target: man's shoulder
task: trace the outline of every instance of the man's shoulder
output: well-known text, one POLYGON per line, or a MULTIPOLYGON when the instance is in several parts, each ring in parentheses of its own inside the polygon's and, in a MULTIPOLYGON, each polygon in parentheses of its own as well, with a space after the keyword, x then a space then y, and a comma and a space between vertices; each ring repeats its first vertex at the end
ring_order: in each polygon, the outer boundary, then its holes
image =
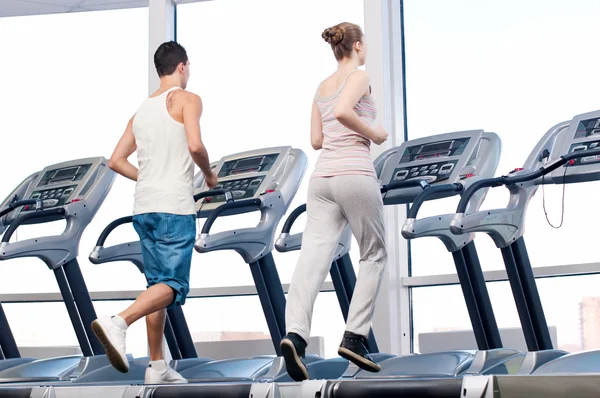
POLYGON ((185 90, 180 90, 181 92, 180 100, 181 100, 183 104, 201 105, 202 103, 201 97, 199 95, 189 91, 185 90))

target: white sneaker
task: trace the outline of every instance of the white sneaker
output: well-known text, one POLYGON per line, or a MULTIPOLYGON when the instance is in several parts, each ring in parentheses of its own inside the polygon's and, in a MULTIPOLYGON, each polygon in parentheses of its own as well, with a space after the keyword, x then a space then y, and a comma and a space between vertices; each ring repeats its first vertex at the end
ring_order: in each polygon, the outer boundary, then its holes
POLYGON ((145 376, 144 384, 186 384, 187 380, 184 378, 177 372, 168 366, 165 360, 163 369, 157 369, 150 366, 146 369, 145 376))
POLYGON ((123 373, 127 373, 129 369, 129 365, 126 355, 126 329, 123 329, 115 325, 112 321, 111 317, 102 317, 92 322, 92 330, 102 345, 111 364, 119 371, 123 373))

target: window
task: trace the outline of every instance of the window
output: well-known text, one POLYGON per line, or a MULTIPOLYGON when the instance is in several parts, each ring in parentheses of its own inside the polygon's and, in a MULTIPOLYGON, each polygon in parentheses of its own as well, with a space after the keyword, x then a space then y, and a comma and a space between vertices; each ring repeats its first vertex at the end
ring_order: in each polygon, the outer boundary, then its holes
MULTIPOLYGON (((4 110, 0 122, 3 140, 3 155, 0 159, 0 167, 5 171, 0 196, 7 196, 16 185, 31 173, 53 163, 91 156, 110 156, 115 145, 139 103, 146 97, 148 80, 148 8, 124 10, 3 18, 0 24, 0 45, 10 57, 0 64, 0 79, 4 94, 0 98, 0 108, 4 110)), ((82 238, 79 259, 89 290, 132 289, 143 287, 133 275, 139 274, 133 266, 119 264, 92 266, 86 259, 102 229, 112 220, 131 213, 134 184, 122 178, 117 178, 108 197, 82 238)), ((0 262, 0 291, 4 293, 41 292, 58 292, 58 287, 51 272, 37 259, 28 258, 0 262)), ((19 239, 60 232, 64 223, 57 225, 30 226, 19 231, 19 239)), ((136 236, 131 228, 130 238, 136 236)))
MULTIPOLYGON (((582 275, 582 276, 547 278, 536 280, 548 325, 556 339, 555 347, 570 352, 585 350, 600 349, 600 296, 597 291, 600 275, 582 275)), ((416 352, 423 350, 427 351, 429 347, 419 347, 425 333, 434 333, 466 331, 472 336, 472 350, 476 348, 469 318, 460 287, 457 285, 432 287, 413 288, 414 347, 416 352)), ((508 330, 521 327, 511 291, 508 282, 487 283, 494 311, 503 339, 504 346, 508 348, 525 348, 512 345, 516 342, 524 345, 521 331, 508 330)), ((434 342, 445 349, 457 348, 451 344, 443 345, 453 339, 437 337, 434 342)), ((430 337, 428 344, 432 342, 430 337)))
MULTIPOLYGON (((503 153, 496 175, 504 174, 521 165, 542 135, 553 126, 578 114, 598 109, 596 94, 600 88, 595 66, 600 60, 598 52, 591 51, 600 32, 596 19, 600 9, 600 3, 593 0, 570 2, 536 0, 525 2, 515 0, 482 2, 474 0, 405 0, 406 82, 409 139, 458 130, 481 129, 499 134, 503 142, 503 153)), ((566 186, 565 225, 558 231, 548 226, 544 215, 541 189, 533 199, 527 214, 525 239, 533 266, 563 265, 598 261, 594 250, 595 236, 588 221, 591 211, 588 200, 600 187, 598 182, 566 186)), ((455 272, 451 257, 440 243, 430 238, 412 241, 412 275, 442 274, 455 272)), ((503 269, 502 257, 489 237, 481 235, 475 240, 484 270, 503 269)), ((546 206, 550 220, 555 224, 560 222, 562 187, 551 186, 545 188, 546 206)), ((424 207, 422 216, 455 212, 457 199, 447 199, 429 203, 424 207)), ((494 188, 489 193, 483 208, 497 208, 506 206, 508 196, 504 188, 494 188)))
MULTIPOLYGON (((336 63, 330 48, 320 36, 324 29, 343 21, 350 21, 363 25, 364 13, 362 0, 306 1, 293 3, 270 0, 245 1, 241 0, 228 0, 178 5, 178 39, 188 52, 191 64, 191 78, 188 88, 202 96, 204 108, 201 124, 206 145, 213 160, 229 154, 264 147, 287 145, 302 149, 306 153, 309 162, 303 182, 289 210, 305 203, 308 181, 318 155, 311 147, 309 138, 311 103, 318 83, 335 69, 336 63)), ((191 282, 194 287, 253 284, 252 277, 238 254, 230 252, 219 252, 195 256, 191 282)), ((299 252, 285 254, 273 253, 283 283, 290 282, 299 252)), ((221 221, 224 229, 252 224, 257 217, 241 216, 221 221)), ((305 217, 297 221, 295 230, 303 230, 305 217)), ((353 249, 354 263, 358 265, 358 253, 353 249)))

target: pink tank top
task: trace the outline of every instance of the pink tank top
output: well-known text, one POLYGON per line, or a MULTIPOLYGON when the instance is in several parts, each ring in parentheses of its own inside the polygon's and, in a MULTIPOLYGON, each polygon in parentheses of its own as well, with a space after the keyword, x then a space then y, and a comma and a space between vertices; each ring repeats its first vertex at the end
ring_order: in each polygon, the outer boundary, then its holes
MULTIPOLYGON (((355 72, 355 70, 346 76, 341 86, 330 97, 319 97, 319 88, 314 98, 321 115, 324 139, 321 152, 311 178, 320 178, 344 175, 368 175, 376 178, 373 162, 370 152, 370 140, 342 125, 334 116, 334 110, 349 75, 355 72)), ((375 104, 370 94, 360 98, 354 109, 363 122, 371 126, 377 115, 375 104)))

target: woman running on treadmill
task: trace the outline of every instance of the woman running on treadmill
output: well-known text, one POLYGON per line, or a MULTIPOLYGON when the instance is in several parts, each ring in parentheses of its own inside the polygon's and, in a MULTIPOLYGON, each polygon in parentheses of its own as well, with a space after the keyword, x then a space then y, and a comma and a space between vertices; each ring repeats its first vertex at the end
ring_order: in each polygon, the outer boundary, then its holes
POLYGON ((288 373, 296 381, 307 379, 309 375, 302 361, 309 338, 314 302, 329 270, 339 238, 348 224, 359 244, 360 252, 360 268, 354 293, 350 306, 346 328, 338 353, 366 371, 377 372, 381 369, 370 357, 365 344, 369 330, 376 300, 387 259, 382 199, 370 152, 371 141, 378 145, 386 141, 388 134, 382 127, 371 127, 376 117, 376 108, 370 92, 369 77, 366 72, 357 68, 365 64, 367 49, 362 30, 355 24, 345 22, 324 30, 321 37, 330 44, 338 64, 338 70, 319 85, 312 104, 311 143, 315 150, 322 150, 309 183, 307 205, 307 222, 303 237, 301 253, 291 281, 286 310, 287 334, 281 345, 288 373))

